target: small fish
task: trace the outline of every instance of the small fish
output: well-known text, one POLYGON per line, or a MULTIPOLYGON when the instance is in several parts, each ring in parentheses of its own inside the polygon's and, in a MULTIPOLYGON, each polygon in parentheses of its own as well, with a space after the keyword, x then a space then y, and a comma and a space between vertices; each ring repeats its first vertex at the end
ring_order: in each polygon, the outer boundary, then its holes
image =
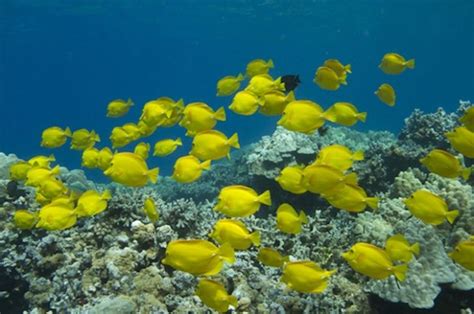
POLYGON ((159 172, 159 168, 149 169, 143 158, 136 154, 128 152, 121 153, 118 153, 114 155, 110 163, 110 167, 104 171, 104 174, 109 177, 113 181, 131 187, 140 187, 145 186, 149 181, 156 184, 159 172))
POLYGON ((267 61, 266 61, 262 59, 256 59, 251 61, 247 64, 246 71, 246 75, 250 78, 251 78, 257 75, 266 74, 268 73, 270 69, 274 67, 274 64, 271 58, 267 61))
POLYGON ((240 87, 241 83, 244 79, 243 75, 239 73, 237 76, 226 76, 220 79, 217 83, 217 96, 228 96, 234 94, 240 87))
POLYGON ((324 112, 325 119, 331 122, 345 126, 352 126, 357 123, 357 121, 365 122, 367 114, 366 112, 359 112, 357 108, 353 104, 346 102, 336 102, 329 108, 324 112))
POLYGON ((326 199, 333 207, 351 212, 361 212, 365 210, 367 206, 374 210, 378 209, 379 197, 368 197, 364 189, 356 185, 352 184, 346 184, 342 190, 336 194, 332 195, 326 197, 326 199))
POLYGON ((165 102, 158 100, 152 100, 147 102, 144 106, 142 110, 142 114, 139 119, 144 122, 148 125, 154 127, 160 126, 168 119, 172 117, 173 111, 172 107, 169 106, 167 102, 165 102))
POLYGON ((127 132, 123 127, 114 127, 109 138, 112 144, 112 148, 118 148, 123 147, 134 141, 134 137, 127 132))
MULTIPOLYGON (((137 124, 137 127, 140 137, 148 137, 152 135, 156 130, 159 127, 157 126, 148 125, 145 121, 139 120, 137 124)), ((163 123, 159 126, 163 126, 164 122, 163 123)), ((166 121, 168 120, 163 120, 166 121)))
POLYGON ((213 232, 209 236, 220 244, 228 242, 234 249, 239 250, 247 250, 251 245, 260 246, 260 232, 256 231, 251 233, 241 221, 229 219, 219 219, 214 226, 213 232))
POLYGON ((282 256, 279 252, 272 248, 265 247, 261 247, 263 248, 260 248, 258 253, 257 258, 261 263, 267 266, 280 268, 281 267, 287 262, 289 261, 289 256, 282 256))
POLYGON ((69 203, 58 200, 59 201, 54 201, 47 205, 42 207, 39 212, 38 217, 39 219, 36 225, 37 228, 42 228, 48 230, 48 231, 69 229, 75 225, 77 221, 77 216, 73 206, 69 203))
POLYGON ((471 173, 471 168, 464 168, 461 164, 459 160, 454 156, 448 152, 440 149, 434 149, 428 153, 428 155, 420 159, 420 161, 430 172, 434 173, 443 177, 452 178, 456 178, 460 176, 464 178, 464 180, 468 180, 471 173))
POLYGON ((113 157, 113 153, 111 149, 107 147, 103 148, 99 151, 97 163, 98 168, 104 171, 108 168, 110 167, 110 162, 112 161, 113 157))
POLYGON ((138 155, 144 159, 144 160, 148 159, 150 149, 150 145, 149 143, 141 142, 137 144, 134 149, 134 153, 138 155))
POLYGON ((276 115, 282 115, 287 105, 291 102, 295 101, 295 96, 293 91, 290 91, 286 96, 284 92, 278 91, 272 91, 268 92, 263 95, 263 102, 261 102, 259 112, 265 115, 273 116, 276 115))
POLYGON ((393 75, 400 74, 407 69, 414 69, 415 65, 415 59, 411 59, 407 61, 404 57, 396 53, 386 53, 383 57, 379 67, 385 74, 391 74, 393 75))
POLYGON ((309 222, 303 210, 298 214, 294 208, 290 204, 284 203, 278 207, 277 212, 276 221, 277 219, 277 228, 281 231, 288 234, 300 234, 303 224, 307 224, 309 222))
POLYGON ((27 173, 27 179, 25 183, 28 186, 39 187, 43 181, 56 176, 60 174, 60 169, 59 165, 51 169, 43 167, 32 167, 27 173))
POLYGON ((93 147, 92 148, 88 148, 83 151, 82 155, 82 159, 81 166, 83 167, 92 169, 97 167, 98 165, 99 151, 97 148, 93 147))
POLYGON ((244 89, 253 93, 260 97, 269 92, 278 90, 283 92, 285 89, 284 83, 281 82, 281 77, 274 80, 270 75, 266 74, 260 74, 262 75, 256 75, 250 79, 248 86, 244 89))
POLYGON ((183 183, 190 183, 195 181, 199 179, 201 175, 203 170, 209 170, 211 165, 211 161, 209 160, 205 161, 201 163, 197 157, 190 155, 186 155, 188 156, 183 156, 177 159, 175 162, 173 170, 172 178, 178 182, 183 183))
POLYGON ((299 76, 300 75, 285 75, 281 77, 281 82, 284 83, 285 88, 285 92, 288 93, 295 90, 301 82, 299 76))
POLYGON ((175 140, 171 139, 167 139, 161 140, 155 143, 153 156, 163 157, 167 156, 171 154, 176 150, 178 146, 182 146, 182 143, 181 138, 177 137, 175 140))
POLYGON ((303 185, 303 167, 297 166, 288 166, 282 169, 278 177, 275 179, 283 190, 288 191, 294 194, 302 194, 308 191, 303 185))
POLYGON ((178 270, 190 273, 197 276, 201 275, 210 276, 218 274, 223 267, 224 261, 231 264, 235 262, 234 250, 229 243, 225 243, 221 246, 217 247, 209 241, 194 239, 190 240, 174 240, 168 243, 165 254, 166 254, 165 258, 161 261, 162 264, 170 266, 178 270))
POLYGON ((445 134, 446 137, 451 144, 454 149, 459 152, 466 157, 470 158, 474 158, 474 132, 469 131, 467 128, 462 126, 456 128, 452 131, 445 134))
POLYGON ((412 259, 414 255, 418 256, 420 252, 420 247, 419 243, 414 243, 412 246, 402 234, 397 234, 392 236, 386 241, 385 245, 385 249, 388 254, 392 260, 397 261, 401 261, 407 263, 412 259))
POLYGON ((9 181, 6 186, 6 192, 9 198, 14 199, 18 199, 19 197, 23 197, 27 195, 27 191, 19 187, 19 183, 16 181, 9 181))
POLYGON ((155 100, 155 101, 161 105, 165 112, 165 116, 159 124, 160 127, 171 127, 177 124, 182 119, 183 115, 184 107, 184 102, 182 98, 177 101, 169 97, 161 97, 155 100))
POLYGON ((236 297, 228 294, 224 286, 217 282, 209 279, 200 279, 196 290, 196 294, 206 306, 207 306, 218 312, 223 313, 228 311, 230 305, 237 309, 238 301, 236 297))
POLYGON ((322 293, 327 287, 329 277, 337 271, 335 270, 323 270, 317 263, 310 261, 297 261, 293 262, 289 262, 284 264, 282 276, 280 280, 286 284, 290 289, 304 293, 322 293))
POLYGON ((263 204, 269 206, 271 205, 271 197, 269 189, 258 196, 256 191, 251 188, 241 185, 232 185, 222 188, 218 197, 218 201, 214 208, 217 211, 231 217, 246 217, 255 213, 260 209, 260 205, 263 204))
POLYGON ((31 229, 36 225, 38 218, 37 214, 35 213, 30 212, 26 210, 16 210, 13 217, 13 220, 16 227, 23 230, 27 230, 31 229))
POLYGON ((187 105, 183 112, 183 119, 179 123, 180 126, 184 127, 187 131, 186 135, 193 136, 198 133, 204 131, 210 130, 214 128, 218 121, 226 121, 226 115, 224 107, 221 107, 215 111, 211 107, 206 104, 202 102, 195 102, 187 105))
POLYGON ((319 128, 324 125, 325 120, 322 107, 316 103, 312 101, 308 100, 296 100, 289 103, 283 111, 283 115, 277 124, 280 125, 289 130, 307 134, 311 134, 319 128))
POLYGON ((328 67, 324 66, 318 68, 315 74, 315 78, 314 78, 313 82, 321 88, 321 89, 334 91, 339 89, 340 85, 347 85, 346 77, 339 77, 335 71, 328 67))
POLYGON ((263 103, 261 98, 260 98, 255 94, 249 91, 239 91, 234 97, 232 102, 229 106, 230 110, 237 114, 249 116, 255 113, 263 103))
POLYGON ((450 258, 463 267, 471 271, 474 271, 474 237, 472 234, 469 239, 462 241, 458 242, 453 251, 448 254, 450 258))
POLYGON ((471 106, 466 110, 464 114, 459 120, 469 131, 474 132, 474 106, 471 106))
POLYGON ((392 86, 386 83, 385 83, 381 85, 380 86, 374 94, 378 97, 380 101, 389 106, 394 106, 396 101, 396 96, 395 91, 392 86))
POLYGON ((104 211, 108 205, 108 201, 112 198, 110 191, 106 190, 101 194, 94 190, 89 190, 81 194, 77 202, 76 213, 78 217, 90 216, 94 216, 104 211))
POLYGON ((100 142, 100 138, 98 134, 96 134, 94 130, 90 131, 86 129, 80 129, 73 132, 71 138, 71 149, 78 150, 84 150, 86 149, 94 146, 96 142, 100 142))
POLYGON ((453 210, 449 211, 446 202, 441 197, 426 190, 417 190, 408 198, 403 201, 410 211, 412 215, 423 221, 425 223, 433 225, 438 225, 447 220, 452 225, 459 214, 459 210, 453 210))
POLYGON ((112 118, 117 118, 121 117, 125 115, 129 112, 130 107, 134 105, 130 97, 127 101, 120 99, 113 100, 108 104, 107 109, 107 115, 105 116, 112 118))
POLYGON ((154 200, 151 198, 147 198, 144 203, 144 205, 143 209, 145 213, 152 223, 155 223, 159 218, 159 213, 156 207, 154 200))
MULTIPOLYGON (((10 180, 19 181, 23 181, 27 179, 27 174, 32 167, 28 162, 23 161, 19 161, 15 163, 13 163, 10 167, 9 172, 9 176, 10 180)), ((46 167, 40 167, 43 168, 48 168, 46 167)))
POLYGON ((344 65, 338 60, 336 59, 328 59, 324 62, 323 66, 330 68, 336 73, 338 77, 346 77, 348 73, 352 73, 350 64, 344 65))
POLYGON ((235 132, 229 139, 222 133, 216 130, 210 130, 208 131, 199 132, 193 139, 192 144, 192 148, 190 154, 196 157, 201 160, 215 160, 220 159, 226 157, 230 158, 230 149, 233 148, 239 149, 240 148, 238 135, 235 132))
POLYGON ((323 195, 326 197, 330 196, 342 191, 346 184, 353 184, 357 185, 357 175, 354 173, 350 173, 346 175, 340 170, 336 168, 325 165, 313 165, 307 166, 303 171, 303 186, 310 192, 323 195))
POLYGON ((71 137, 72 134, 70 129, 68 128, 64 129, 64 130, 59 127, 54 126, 46 129, 42 132, 42 138, 41 147, 50 148, 56 148, 60 147, 66 143, 68 137, 71 137))
POLYGON ((385 279, 392 275, 394 275, 398 281, 404 281, 405 279, 408 268, 406 264, 394 265, 390 257, 386 251, 378 247, 368 243, 359 242, 354 245, 347 251, 341 254, 343 258, 347 261, 351 268, 360 273, 374 279, 385 279))
POLYGON ((364 159, 364 151, 357 151, 353 152, 345 146, 337 144, 327 146, 323 147, 319 152, 315 161, 313 164, 316 165, 326 165, 335 168, 344 172, 352 167, 354 161, 360 161, 364 159))
POLYGON ((50 167, 51 162, 55 162, 56 161, 55 156, 51 154, 51 155, 48 156, 40 155, 35 156, 29 159, 28 162, 31 166, 48 167, 50 167))
POLYGON ((38 192, 46 198, 50 200, 51 200, 57 197, 66 193, 67 192, 67 188, 62 181, 53 177, 48 177, 40 182, 37 191, 38 192))

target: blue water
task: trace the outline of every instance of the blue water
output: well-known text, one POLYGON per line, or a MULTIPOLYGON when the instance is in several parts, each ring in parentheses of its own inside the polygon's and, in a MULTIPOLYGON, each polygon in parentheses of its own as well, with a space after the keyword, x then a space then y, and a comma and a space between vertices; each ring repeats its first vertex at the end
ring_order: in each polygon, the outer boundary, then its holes
MULTIPOLYGON (((0 152, 14 153, 24 159, 37 154, 54 153, 61 164, 70 168, 79 168, 81 153, 65 147, 54 150, 42 149, 39 145, 43 129, 53 125, 95 129, 102 137, 101 145, 108 145, 108 135, 114 126, 138 119, 141 107, 146 101, 162 96, 182 98, 187 102, 203 101, 216 108, 230 104, 231 98, 215 98, 215 84, 220 77, 243 72, 248 61, 257 58, 272 58, 276 66, 271 75, 300 74, 303 83, 297 90, 297 97, 312 99, 326 108, 336 101, 350 101, 369 113, 367 122, 354 128, 361 130, 399 130, 405 118, 416 108, 432 112, 439 106, 454 111, 459 99, 474 99, 474 22, 474 1, 469 0, 313 1, 183 1, 124 1, 66 1, 0 0, 0 152), (315 70, 326 58, 337 58, 352 65, 353 73, 348 79, 349 85, 335 92, 323 91, 312 83, 315 70), (377 67, 383 54, 392 51, 416 60, 416 69, 397 76, 385 76, 377 67), (130 97, 137 104, 125 118, 109 119, 105 117, 107 103, 112 99, 130 97), (384 82, 392 84, 397 92, 397 105, 392 108, 381 104, 372 93, 384 82), (74 2, 90 4, 68 4, 74 2)), ((257 115, 250 117, 237 116, 228 110, 228 121, 216 127, 229 135, 238 131, 242 146, 274 131, 277 119, 257 115)), ((151 158, 150 164, 160 166, 164 175, 169 175, 175 158, 189 152, 189 138, 186 146, 166 159, 151 158)), ((184 138, 184 130, 176 127, 172 129, 159 129, 152 138, 145 139, 153 144, 158 139, 180 136, 184 138)), ((87 172, 94 178, 98 172, 87 172)))

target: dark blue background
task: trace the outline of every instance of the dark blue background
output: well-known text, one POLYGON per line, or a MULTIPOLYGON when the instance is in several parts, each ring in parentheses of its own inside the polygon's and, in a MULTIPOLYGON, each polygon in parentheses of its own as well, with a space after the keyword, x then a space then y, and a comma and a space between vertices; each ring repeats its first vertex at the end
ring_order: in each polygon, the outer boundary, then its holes
MULTIPOLYGON (((230 98, 215 98, 215 84, 220 77, 243 72, 248 61, 255 58, 272 58, 277 66, 272 75, 299 73, 303 82, 297 92, 297 98, 311 98, 326 108, 336 101, 351 101, 368 114, 368 121, 355 127, 360 130, 386 130, 397 131, 414 108, 432 112, 439 106, 455 111, 459 99, 473 99, 474 83, 473 0, 421 1, 259 1, 175 1, 92 1, 71 5, 69 1, 0 0, 0 109, 0 151, 26 158, 39 153, 54 153, 61 164, 71 168, 80 167, 80 152, 68 150, 68 146, 55 150, 42 149, 39 145, 42 130, 52 125, 94 129, 103 137, 100 146, 108 145, 108 136, 113 126, 137 120, 144 102, 162 96, 184 98, 185 102, 204 101, 213 107, 228 106, 230 98), (352 65, 353 73, 348 79, 349 85, 336 92, 322 91, 312 83, 314 71, 326 58, 337 58, 352 65), (383 54, 392 51, 416 60, 416 69, 397 76, 385 76, 377 67, 383 54), (118 120, 105 118, 106 104, 112 99, 130 97, 137 104, 127 116, 118 120), (397 92, 397 105, 392 108, 379 103, 373 93, 383 81, 392 84, 397 92)), ((237 116, 228 110, 228 121, 216 127, 229 135, 237 130, 242 145, 248 144, 273 131, 277 119, 257 115, 250 117, 237 116)), ((170 157, 164 159, 150 158, 150 166, 161 166, 163 175, 169 175, 175 158, 189 152, 189 138, 186 146, 170 157)), ((153 144, 158 139, 185 135, 181 128, 159 129, 149 141, 153 144)))

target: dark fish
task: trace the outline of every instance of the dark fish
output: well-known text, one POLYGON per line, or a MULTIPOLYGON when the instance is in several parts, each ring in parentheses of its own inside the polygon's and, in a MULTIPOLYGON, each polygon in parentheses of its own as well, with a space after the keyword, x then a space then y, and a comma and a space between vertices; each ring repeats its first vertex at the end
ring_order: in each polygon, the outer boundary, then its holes
POLYGON ((282 81, 285 85, 285 89, 287 93, 294 90, 301 82, 299 78, 299 75, 285 75, 281 77, 281 83, 282 81))
POLYGON ((18 183, 15 181, 9 181, 6 187, 6 190, 7 194, 10 198, 15 199, 19 198, 20 196, 24 196, 26 195, 26 191, 19 188, 18 183))
POLYGON ((328 131, 328 127, 323 126, 317 129, 317 130, 320 136, 324 136, 327 132, 328 131))

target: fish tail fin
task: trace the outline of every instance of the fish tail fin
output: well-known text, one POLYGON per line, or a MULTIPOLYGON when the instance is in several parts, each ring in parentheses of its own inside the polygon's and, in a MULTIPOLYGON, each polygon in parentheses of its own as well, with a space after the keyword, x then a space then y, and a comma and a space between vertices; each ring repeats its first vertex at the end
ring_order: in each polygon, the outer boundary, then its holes
POLYGON ((180 137, 178 137, 175 141, 176 145, 178 146, 182 146, 182 141, 180 137))
POLYGON ((57 165, 51 170, 51 174, 55 176, 60 174, 60 167, 61 166, 57 165))
POLYGON ((459 214, 459 211, 457 210, 451 210, 453 211, 448 211, 446 215, 446 217, 449 223, 452 224, 453 224, 455 220, 459 214))
POLYGON ((227 242, 226 242, 219 247, 218 254, 220 256, 226 261, 231 264, 235 262, 235 253, 233 247, 227 242))
POLYGON ((348 184, 358 185, 358 178, 356 173, 354 172, 352 172, 344 177, 344 182, 348 184))
POLYGON ((240 72, 237 76, 237 80, 239 81, 243 81, 244 79, 244 75, 241 73, 240 72))
POLYGON ((291 102, 295 100, 295 96, 294 91, 291 91, 287 94, 286 99, 287 102, 291 102))
POLYGON ((200 165, 201 169, 205 170, 209 170, 211 166, 211 160, 205 160, 207 161, 203 161, 200 165))
POLYGON ((343 76, 339 78, 339 80, 340 84, 345 85, 347 85, 346 76, 343 76))
POLYGON ((181 97, 175 104, 175 107, 183 107, 184 105, 184 101, 181 97))
POLYGON ((221 107, 216 111, 214 116, 216 120, 221 121, 226 121, 226 115, 224 107, 221 107))
POLYGON ((471 174, 472 169, 470 168, 464 168, 461 173, 461 175, 463 178, 463 179, 467 181, 469 178, 471 174))
POLYGON ((267 62, 268 69, 269 68, 274 68, 274 63, 272 59, 269 59, 267 62))
POLYGON ((100 137, 93 129, 91 132, 91 139, 95 142, 100 142, 100 137))
POLYGON ((67 137, 71 137, 72 135, 72 133, 69 127, 66 127, 65 131, 64 129, 64 133, 67 137))
POLYGON ((357 118, 359 121, 364 122, 366 121, 367 113, 368 112, 362 112, 357 114, 357 118))
POLYGON ((129 107, 134 105, 134 104, 131 98, 128 98, 127 102, 127 106, 129 106, 129 107))
POLYGON ((168 108, 167 108, 164 110, 165 114, 166 117, 169 118, 171 117, 173 113, 173 109, 170 107, 168 108))
POLYGON ((156 183, 158 178, 159 172, 159 167, 152 169, 148 171, 148 174, 147 174, 150 181, 154 184, 156 183))
POLYGON ((393 267, 393 273, 398 281, 404 281, 406 277, 406 273, 408 269, 408 268, 407 264, 400 264, 402 265, 397 265, 393 267))
POLYGON ((283 264, 289 262, 290 261, 290 257, 288 255, 286 256, 285 256, 282 258, 283 264))
POLYGON ((110 190, 108 190, 108 189, 104 191, 101 196, 102 199, 107 200, 111 199, 112 196, 110 190))
POLYGON ((379 198, 377 197, 370 197, 366 199, 366 204, 373 210, 377 210, 378 208, 379 198))
POLYGON ((233 147, 237 149, 240 149, 240 147, 238 135, 239 134, 235 133, 228 139, 228 142, 229 146, 233 147))
POLYGON ((271 195, 269 190, 266 191, 262 193, 262 194, 258 196, 258 202, 265 205, 271 206, 272 202, 271 201, 271 195))
POLYGON ((413 253, 417 256, 419 255, 420 251, 420 247, 419 243, 414 243, 416 244, 413 244, 410 248, 413 253))
POLYGON ((50 156, 49 154, 48 160, 51 162, 55 162, 56 160, 54 155, 52 153, 50 156))
POLYGON ((258 231, 256 231, 250 234, 250 239, 252 243, 256 246, 260 246, 261 238, 260 232, 258 231))
POLYGON ((416 68, 415 67, 415 59, 411 59, 407 61, 406 64, 407 68, 412 69, 416 68))
POLYGON ((239 307, 238 306, 238 301, 237 297, 233 296, 234 295, 229 295, 227 299, 227 302, 232 306, 235 308, 239 307))
POLYGON ((344 66, 344 68, 345 72, 350 73, 352 73, 351 66, 351 64, 348 64, 344 66))
POLYGON ((352 157, 352 160, 357 161, 359 161, 364 160, 365 156, 364 157, 364 152, 362 151, 358 151, 354 152, 354 153, 352 157))
POLYGON ((299 215, 299 219, 302 223, 303 224, 307 224, 309 221, 304 211, 302 210, 301 210, 299 215))

